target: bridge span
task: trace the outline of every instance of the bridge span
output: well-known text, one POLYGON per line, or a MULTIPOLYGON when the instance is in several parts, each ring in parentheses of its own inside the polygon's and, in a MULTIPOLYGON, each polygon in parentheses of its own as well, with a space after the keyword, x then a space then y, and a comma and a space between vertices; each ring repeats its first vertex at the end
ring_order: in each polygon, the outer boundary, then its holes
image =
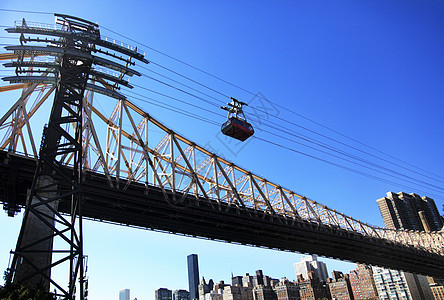
MULTIPOLYGON (((87 113, 90 119, 86 121, 90 139, 84 143, 85 163, 89 170, 85 173, 83 216, 89 219, 241 244, 295 252, 312 253, 343 260, 376 265, 444 278, 443 235, 439 232, 417 232, 373 227, 268 181, 221 158, 175 133, 127 100, 118 100, 112 116, 107 119, 92 106, 91 93, 87 99, 87 113), (105 122, 108 132, 103 153, 99 137, 94 128, 99 126, 98 121, 105 122), (148 128, 154 132, 162 131, 166 134, 154 141, 147 139, 157 136, 148 134, 148 128), (124 120, 129 121, 133 130, 128 132, 118 125, 124 120), (112 132, 120 132, 120 148, 118 144, 119 136, 112 132), (136 115, 140 120, 134 122, 136 115), (91 122, 95 114, 95 123, 91 122)), ((30 187, 37 163, 32 152, 20 154, 17 150, 19 143, 4 138, 0 156, 0 200, 11 213, 16 209, 25 205, 27 191, 30 187)), ((15 141, 23 141, 26 137, 25 131, 26 123, 22 118, 15 141)), ((69 214, 69 204, 62 201, 59 206, 60 212, 69 214)), ((70 173, 70 161, 68 156, 63 167, 70 173)), ((44 90, 52 93, 49 85, 44 90)), ((16 110, 23 109, 21 105, 17 105, 16 110)), ((45 93, 39 93, 39 97, 45 97, 45 93)))

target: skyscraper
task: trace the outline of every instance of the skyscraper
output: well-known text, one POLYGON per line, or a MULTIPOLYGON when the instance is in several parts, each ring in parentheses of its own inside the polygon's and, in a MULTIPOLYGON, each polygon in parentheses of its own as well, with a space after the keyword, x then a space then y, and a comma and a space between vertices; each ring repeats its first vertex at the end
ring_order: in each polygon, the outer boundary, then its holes
POLYGON ((119 300, 130 300, 130 290, 128 289, 124 289, 119 292, 119 300))
POLYGON ((388 192, 386 197, 380 198, 377 201, 384 223, 387 228, 417 230, 423 230, 438 231, 443 227, 443 223, 433 199, 426 197, 421 197, 415 193, 407 194, 402 192, 398 193, 388 192), (423 219, 426 221, 422 221, 420 214, 421 210, 423 213, 423 219), (425 226, 430 228, 425 228, 423 224, 425 222, 425 226))
POLYGON ((295 263, 294 265, 296 276, 301 275, 302 275, 304 279, 308 279, 308 272, 312 271, 314 273, 315 277, 319 279, 321 281, 326 282, 328 277, 328 273, 327 271, 326 264, 322 262, 317 260, 317 255, 310 255, 310 256, 302 258, 300 263, 295 263))
POLYGON ((199 298, 198 291, 199 279, 198 258, 197 254, 192 254, 187 256, 188 274, 189 288, 190 296, 190 300, 198 299, 199 298))

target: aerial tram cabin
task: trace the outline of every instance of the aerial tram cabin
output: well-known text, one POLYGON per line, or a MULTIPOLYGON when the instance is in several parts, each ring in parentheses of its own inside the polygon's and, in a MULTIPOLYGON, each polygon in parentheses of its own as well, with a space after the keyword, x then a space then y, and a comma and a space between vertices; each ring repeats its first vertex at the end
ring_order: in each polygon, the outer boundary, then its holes
POLYGON ((248 123, 242 109, 242 106, 247 104, 237 100, 233 98, 230 99, 234 100, 231 103, 227 103, 228 107, 220 107, 223 109, 228 111, 227 121, 221 126, 221 130, 223 134, 231 137, 240 141, 244 141, 254 134, 254 130, 251 124, 248 123))

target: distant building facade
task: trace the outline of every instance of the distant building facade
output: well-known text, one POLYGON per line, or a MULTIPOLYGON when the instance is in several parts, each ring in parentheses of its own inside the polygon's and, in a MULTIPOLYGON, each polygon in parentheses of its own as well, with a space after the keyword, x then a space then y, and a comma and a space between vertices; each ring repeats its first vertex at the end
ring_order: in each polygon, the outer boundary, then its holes
POLYGON ((310 256, 302 258, 300 262, 294 264, 295 273, 297 278, 300 275, 302 275, 304 279, 308 279, 308 275, 309 271, 314 273, 316 278, 317 278, 321 281, 326 282, 328 277, 328 274, 326 264, 322 262, 317 260, 317 255, 310 255, 310 256))
POLYGON ((273 286, 277 297, 277 300, 300 300, 299 289, 299 288, 295 283, 291 282, 285 278, 282 278, 277 285, 273 286))
POLYGON ((174 290, 173 293, 173 299, 171 300, 190 300, 190 294, 189 292, 185 290, 180 289, 178 290, 174 290))
POLYGON ((238 284, 234 285, 229 285, 224 287, 223 294, 223 300, 253 300, 253 296, 252 289, 251 287, 244 287, 238 284))
POLYGON ((299 287, 299 294, 301 300, 314 300, 326 298, 331 299, 327 284, 319 280, 315 275, 314 271, 309 271, 307 275, 309 279, 304 279, 302 274, 298 275, 297 283, 299 287))
POLYGON ((349 279, 351 288, 352 288, 353 296, 355 300, 365 300, 363 299, 369 300, 373 299, 374 300, 378 299, 378 295, 376 287, 373 276, 373 272, 371 267, 361 264, 357 264, 357 269, 351 271, 349 275, 349 279))
POLYGON ((253 287, 253 299, 256 300, 277 300, 277 296, 275 292, 271 286, 267 286, 260 285, 253 287))
POLYGON ((223 294, 216 293, 215 291, 211 291, 211 292, 205 295, 205 300, 223 300, 223 294))
MULTIPOLYGON (((223 280, 216 284, 210 279, 208 284, 203 277, 200 284, 198 287, 199 293, 199 300, 276 300, 276 294, 272 287, 278 284, 279 280, 273 279, 263 274, 262 270, 257 270, 254 276, 252 276, 248 273, 244 276, 232 276, 231 281, 232 285, 226 284, 223 280)), ((300 300, 298 299, 290 299, 293 300, 300 300)))
POLYGON ((334 271, 332 273, 332 280, 329 280, 328 285, 331 297, 331 299, 340 300, 352 300, 354 299, 353 294, 350 283, 349 276, 348 274, 344 275, 342 272, 334 271))
POLYGON ((232 286, 243 286, 243 277, 241 276, 232 276, 231 282, 232 286))
MULTIPOLYGON (((262 286, 270 286, 274 285, 272 283, 273 279, 266 275, 264 275, 262 270, 258 270, 257 269, 256 274, 252 279, 253 287, 262 286)), ((275 283, 280 282, 276 280, 275 283)))
POLYGON ((188 278, 189 286, 190 300, 198 299, 199 298, 198 293, 199 277, 198 258, 197 254, 192 254, 187 256, 188 278))
POLYGON ((172 291, 166 288, 160 288, 156 290, 155 291, 155 300, 172 300, 172 291))
POLYGON ((242 281, 242 285, 245 287, 253 287, 253 277, 248 274, 250 273, 245 273, 247 274, 243 277, 242 281))
POLYGON ((130 290, 128 289, 124 289, 119 292, 119 300, 130 300, 130 290))
MULTIPOLYGON (((198 299, 201 300, 205 300, 205 295, 209 293, 213 288, 209 286, 206 282, 205 278, 202 278, 201 282, 198 286, 198 299)), ((191 297, 191 295, 189 296, 191 297)), ((191 300, 193 299, 189 299, 191 300)))

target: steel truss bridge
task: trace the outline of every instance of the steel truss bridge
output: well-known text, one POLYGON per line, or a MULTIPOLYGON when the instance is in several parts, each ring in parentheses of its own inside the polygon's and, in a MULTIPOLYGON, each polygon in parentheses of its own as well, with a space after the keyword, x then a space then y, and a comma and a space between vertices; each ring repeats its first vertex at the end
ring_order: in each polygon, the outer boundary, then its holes
MULTIPOLYGON (((96 73, 94 78, 103 86, 87 85, 81 101, 81 125, 71 120, 64 125, 67 132, 81 129, 81 164, 82 216, 89 219, 234 243, 280 250, 317 254, 338 259, 381 266, 444 278, 444 236, 442 232, 426 232, 399 230, 374 227, 307 198, 240 167, 212 153, 173 131, 117 92, 115 86, 104 82, 105 75, 96 73), (107 101, 115 107, 106 115, 96 103, 94 96, 98 93, 112 96, 107 101)), ((22 64, 21 71, 27 75, 6 78, 11 84, 0 88, 3 93, 19 96, 0 118, 0 200, 11 216, 27 203, 39 161, 40 141, 35 138, 42 129, 41 116, 48 120, 49 112, 44 103, 52 102, 57 89, 56 77, 51 75, 57 65, 39 60, 42 55, 62 55, 37 47, 27 48, 22 45, 7 48, 10 52, 0 55, 0 61, 26 57, 26 64, 22 64), (12 91, 21 91, 20 95, 12 91)), ((75 152, 65 151, 58 156, 58 173, 53 175, 59 195, 71 189, 70 183, 59 179, 72 177, 76 162, 75 152)), ((61 197, 56 210, 65 216, 73 214, 71 199, 67 200, 61 197)), ((42 35, 43 25, 27 23, 27 33, 34 31, 42 35)))

